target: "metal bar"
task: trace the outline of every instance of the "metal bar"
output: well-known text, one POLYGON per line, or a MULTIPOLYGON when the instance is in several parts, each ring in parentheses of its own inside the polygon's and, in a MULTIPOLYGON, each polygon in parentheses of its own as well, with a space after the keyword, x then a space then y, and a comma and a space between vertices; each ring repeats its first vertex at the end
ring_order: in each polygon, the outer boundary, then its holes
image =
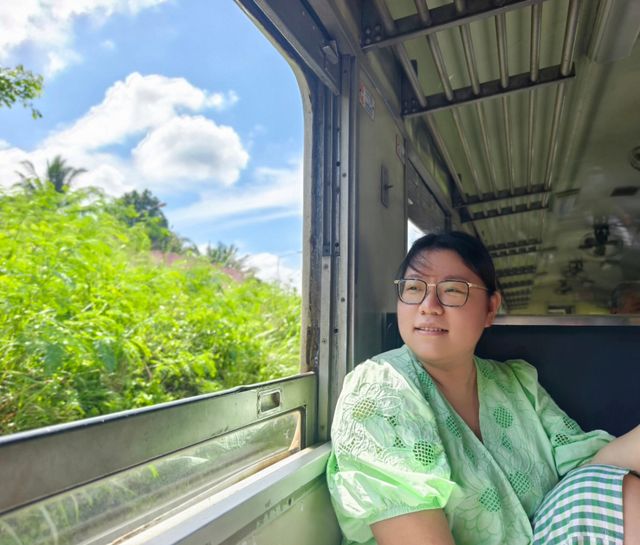
POLYGON ((316 394, 316 377, 312 372, 303 375, 252 386, 240 387, 224 392, 204 395, 168 403, 0 437, 0 513, 146 462, 257 422, 300 408, 305 411, 303 430, 307 438, 313 437, 311 429, 315 420, 316 394), (261 418, 259 411, 260 392, 280 389, 280 405, 261 418))
POLYGON ((340 84, 340 67, 333 54, 327 56, 326 51, 322 46, 328 45, 327 34, 301 1, 293 2, 289 0, 255 0, 255 3, 265 16, 277 29, 306 64, 331 90, 335 95, 339 94, 340 84))
POLYGON ((548 208, 548 205, 544 205, 542 201, 538 201, 530 204, 521 204, 513 206, 509 206, 498 209, 494 209, 483 212, 469 212, 466 207, 460 209, 461 214, 463 212, 465 217, 461 220, 463 224, 471 221, 477 221, 491 219, 499 217, 536 211, 548 208))
POLYGON ((445 97, 450 101, 454 100, 454 94, 448 77, 448 73, 445 65, 443 55, 436 35, 427 37, 427 41, 433 57, 434 61, 444 92, 445 97))
MULTIPOLYGON (((465 60, 471 83, 472 92, 477 97, 480 93, 480 85, 477 68, 477 62, 476 58, 469 26, 464 24, 459 30, 463 45, 465 60)), ((496 191, 496 174, 494 165, 490 150, 484 107, 476 102, 475 107, 478 118, 480 128, 482 145, 486 162, 489 172, 489 182, 492 191, 496 191)), ((464 9, 464 4, 461 2, 456 2, 456 10, 461 13, 464 9)))
POLYGON ((334 219, 338 245, 334 244, 336 264, 335 291, 332 297, 334 318, 332 335, 333 339, 330 393, 330 416, 326 433, 321 439, 329 439, 330 433, 331 418, 335 411, 335 406, 346 375, 353 367, 353 331, 349 330, 353 323, 352 316, 355 278, 354 259, 356 249, 355 242, 354 199, 355 182, 354 135, 356 131, 355 114, 358 103, 357 93, 358 89, 355 64, 352 59, 343 59, 342 89, 337 120, 337 154, 336 191, 339 200, 335 210, 334 219))
POLYGON ((528 266, 514 267, 504 269, 500 269, 496 270, 496 276, 500 277, 511 276, 517 276, 533 274, 536 272, 536 265, 532 265, 528 266))
MULTIPOLYGON (((540 78, 540 72, 539 68, 540 60, 541 28, 542 4, 534 4, 531 9, 530 61, 530 79, 532 83, 537 83, 540 78)), ((526 179, 528 188, 532 185, 533 167, 533 163, 535 155, 535 113, 537 93, 533 88, 529 96, 528 107, 528 141, 527 170, 526 179)))
POLYGON ((507 157, 507 164, 509 175, 509 189, 512 190, 515 179, 515 175, 512 150, 511 127, 511 122, 510 111, 508 101, 508 96, 502 96, 501 100, 502 104, 503 121, 505 134, 505 138, 507 157))
POLYGON ((334 234, 333 228, 334 206, 333 194, 335 187, 334 173, 333 166, 336 160, 333 154, 334 148, 334 140, 336 132, 334 125, 335 118, 334 111, 336 99, 328 94, 325 89, 319 89, 319 95, 322 99, 322 110, 318 109, 317 119, 321 126, 317 131, 320 136, 317 157, 318 178, 323 181, 319 200, 322 211, 321 242, 322 246, 321 269, 319 276, 320 299, 318 324, 319 330, 319 344, 317 352, 318 400, 318 412, 317 433, 319 437, 327 434, 330 427, 330 398, 331 346, 330 340, 331 322, 331 281, 333 274, 332 250, 334 234))
POLYGON ((505 297, 505 301, 510 308, 520 308, 528 305, 530 301, 530 297, 521 297, 517 298, 511 299, 505 297))
POLYGON ((558 135, 560 127, 560 122, 564 106, 565 95, 566 93, 564 85, 562 85, 557 88, 552 121, 552 125, 545 173, 544 178, 544 187, 550 190, 552 173, 555 162, 558 146, 558 135))
POLYGON ((485 158, 486 159, 489 171, 489 179, 491 190, 495 192, 497 187, 496 182, 497 179, 494 162, 491 153, 487 129, 487 124, 484 109, 484 105, 476 102, 475 106, 479 121, 482 142, 485 158))
POLYGON ((456 109, 452 109, 451 111, 458 136, 460 140, 465 158, 469 166, 475 191, 480 192, 481 191, 480 182, 479 183, 480 177, 475 162, 472 158, 470 145, 465 135, 460 114, 456 109))
POLYGON ((538 246, 531 246, 529 247, 525 247, 514 249, 502 250, 490 253, 493 259, 497 259, 501 258, 518 256, 522 255, 537 254, 538 252, 538 246))
POLYGON ((561 73, 564 75, 568 74, 571 69, 577 33, 579 14, 579 4, 578 0, 570 0, 569 4, 565 34, 562 52, 561 73))
POLYGON ((508 297, 518 297, 529 296, 531 295, 532 287, 530 286, 531 287, 517 289, 508 293, 507 293, 502 294, 508 297))
MULTIPOLYGON (((276 519, 290 508, 293 500, 295 506, 304 505, 299 500, 303 494, 326 487, 324 474, 331 451, 331 443, 325 443, 299 452, 220 492, 184 509, 175 517, 166 517, 126 540, 133 545, 153 543, 157 545, 205 543, 209 545, 221 545, 236 542, 238 536, 252 535, 252 530, 276 519)), ((315 512, 319 520, 311 523, 317 533, 322 528, 330 534, 338 532, 334 529, 335 523, 322 522, 324 516, 330 516, 330 506, 327 512, 315 512)), ((295 542, 281 537, 281 543, 295 542)))
MULTIPOLYGON (((421 107, 426 107, 427 102, 416 73, 408 56, 406 49, 403 44, 393 45, 393 50, 397 57, 413 90, 415 96, 421 107)), ((385 0, 373 0, 375 6, 380 16, 386 33, 391 33, 395 31, 395 23, 386 5, 385 0)))
POLYGON ((531 80, 535 82, 538 80, 539 75, 540 55, 541 33, 542 4, 540 3, 532 6, 531 13, 531 25, 530 48, 530 60, 531 80))
POLYGON ((509 290, 503 294, 506 298, 510 299, 530 297, 534 286, 529 286, 524 288, 518 288, 514 290, 509 290))
POLYGON ((468 195, 463 203, 453 205, 457 208, 483 204, 521 197, 545 195, 547 193, 542 190, 542 186, 537 186, 534 190, 526 191, 526 188, 521 187, 517 188, 513 191, 502 190, 496 194, 495 193, 491 193, 480 195, 468 195))
POLYGON ((525 91, 532 91, 543 86, 560 84, 575 77, 575 72, 571 71, 568 75, 564 76, 560 74, 560 65, 540 69, 540 79, 536 82, 531 82, 529 71, 510 77, 509 85, 505 90, 501 87, 499 79, 480 84, 480 91, 479 95, 474 95, 472 87, 467 87, 454 90, 454 101, 449 101, 444 93, 426 96, 427 107, 410 111, 402 111, 403 116, 408 118, 445 110, 525 91))
POLYGON ((490 252, 506 249, 517 248, 526 246, 537 245, 541 244, 543 240, 535 238, 525 240, 511 241, 487 246, 487 250, 490 252))
MULTIPOLYGON (((449 80, 442 53, 439 44, 439 42, 436 35, 429 35, 427 38, 427 42, 431 52, 445 95, 449 100, 453 99, 453 92, 449 80)), ((425 0, 415 0, 415 4, 421 23, 425 25, 429 25, 431 20, 429 11, 426 7, 425 0)))
POLYGON ((532 280, 523 280, 521 281, 517 281, 506 283, 500 283, 501 289, 503 290, 510 289, 516 287, 532 286, 535 282, 532 280))
POLYGON ((425 121, 430 132, 436 143, 436 145, 444 160, 454 183, 462 196, 464 193, 464 189, 461 182, 445 143, 438 131, 436 123, 432 116, 427 116, 425 121))
MULTIPOLYGON (((464 194, 464 190, 451 157, 442 138, 437 131, 437 126, 435 120, 430 117, 426 117, 426 123, 428 128, 448 169, 452 179, 462 194, 464 194)), ((426 108, 427 101, 421 88, 415 72, 408 58, 406 51, 402 43, 394 47, 394 51, 399 58, 403 68, 413 89, 414 93, 422 108, 426 108)), ((395 28, 395 23, 389 12, 384 0, 374 0, 374 3, 382 19, 383 24, 387 32, 392 32, 395 28)))
POLYGON ((469 27, 465 25, 459 29, 464 51, 465 60, 468 74, 470 78, 472 91, 474 95, 480 95, 480 85, 477 70, 477 61, 475 57, 475 53, 469 27))
POLYGON ((422 25, 427 26, 431 25, 431 19, 430 15, 429 10, 426 5, 426 0, 414 0, 414 1, 420 22, 422 25))
POLYGON ((582 326, 636 326, 640 326, 640 316, 607 315, 597 316, 574 315, 558 316, 541 315, 519 316, 497 315, 494 321, 494 325, 509 326, 563 326, 567 327, 582 326))
MULTIPOLYGON (((448 76, 448 74, 437 36, 435 34, 426 36, 428 46, 431 52, 444 92, 445 97, 450 101, 454 98, 453 91, 448 76)), ((456 109, 452 110, 453 118, 457 133, 462 145, 463 151, 471 173, 474 187, 476 192, 480 192, 479 175, 474 161, 472 160, 470 146, 464 132, 462 122, 459 113, 456 109)), ((430 20, 429 11, 426 7, 424 0, 415 0, 415 4, 421 20, 424 24, 428 24, 430 20)))
POLYGON ((507 52, 508 47, 507 44, 506 15, 503 13, 496 16, 495 23, 498 52, 500 76, 501 85, 503 88, 507 88, 509 83, 509 76, 507 52))
MULTIPOLYGON (((550 188, 552 180, 552 174, 558 148, 558 138, 566 91, 566 85, 560 85, 557 90, 556 95, 550 140, 544 182, 545 188, 550 188)), ((579 4, 578 0, 570 0, 569 3, 562 54, 562 61, 560 67, 561 74, 565 76, 571 72, 574 46, 576 37, 579 12, 579 4)))
MULTIPOLYGON (((507 42, 506 15, 503 13, 496 16, 495 22, 498 51, 501 88, 506 89, 509 85, 509 74, 507 52, 508 47, 507 42)), ((509 188, 511 190, 515 181, 515 175, 512 150, 511 127, 511 123, 509 105, 507 96, 503 96, 501 100, 502 104, 502 109, 506 151, 509 188)))
POLYGON ((424 108, 427 106, 427 101, 415 71, 404 46, 395 46, 394 51, 397 56, 411 86, 417 100, 421 107, 424 108))
POLYGON ((464 9, 458 10, 453 2, 449 4, 429 10, 430 14, 430 23, 424 23, 420 18, 420 13, 399 19, 395 23, 397 31, 387 32, 385 37, 381 37, 377 40, 365 41, 362 48, 365 51, 393 46, 402 42, 443 31, 450 28, 454 28, 510 11, 541 3, 546 0, 507 0, 498 5, 492 0, 474 0, 464 9))
POLYGON ((528 189, 533 185, 533 165, 535 154, 535 114, 537 94, 536 89, 531 89, 528 102, 528 139, 527 168, 526 180, 528 189))

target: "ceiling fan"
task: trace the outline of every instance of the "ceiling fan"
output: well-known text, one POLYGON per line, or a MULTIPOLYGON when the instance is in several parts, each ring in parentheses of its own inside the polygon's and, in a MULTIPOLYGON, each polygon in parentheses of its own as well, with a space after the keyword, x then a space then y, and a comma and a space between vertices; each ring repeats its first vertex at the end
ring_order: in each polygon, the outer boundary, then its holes
POLYGON ((619 253, 624 245, 622 239, 612 233, 608 223, 599 223, 594 225, 593 229, 593 233, 586 234, 583 238, 579 248, 594 257, 603 257, 608 258, 619 253))

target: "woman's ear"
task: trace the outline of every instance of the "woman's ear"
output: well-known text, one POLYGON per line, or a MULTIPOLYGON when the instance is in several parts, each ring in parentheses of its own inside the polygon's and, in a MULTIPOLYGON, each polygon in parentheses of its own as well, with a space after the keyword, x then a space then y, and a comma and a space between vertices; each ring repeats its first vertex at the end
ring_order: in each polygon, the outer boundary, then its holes
POLYGON ((485 319, 485 329, 491 326, 500 307, 502 302, 502 298, 501 293, 497 291, 489 296, 488 306, 488 310, 487 315, 485 319))

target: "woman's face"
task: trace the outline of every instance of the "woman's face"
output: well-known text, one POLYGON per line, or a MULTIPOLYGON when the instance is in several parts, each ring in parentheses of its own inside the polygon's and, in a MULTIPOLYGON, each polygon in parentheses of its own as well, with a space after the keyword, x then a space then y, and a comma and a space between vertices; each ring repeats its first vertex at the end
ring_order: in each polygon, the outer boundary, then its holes
MULTIPOLYGON (((422 363, 444 368, 468 363, 472 358, 475 348, 484 328, 490 326, 500 305, 501 297, 497 292, 490 296, 486 290, 470 288, 467 303, 461 307, 446 307, 441 305, 436 297, 435 288, 430 286, 425 300, 419 305, 409 305, 398 300, 397 307, 398 323, 401 337, 422 363)), ((413 264, 406 271, 404 278, 417 278, 430 283, 436 283, 442 280, 462 280, 483 286, 483 282, 464 262, 456 252, 448 250, 427 250, 418 255, 413 264)))

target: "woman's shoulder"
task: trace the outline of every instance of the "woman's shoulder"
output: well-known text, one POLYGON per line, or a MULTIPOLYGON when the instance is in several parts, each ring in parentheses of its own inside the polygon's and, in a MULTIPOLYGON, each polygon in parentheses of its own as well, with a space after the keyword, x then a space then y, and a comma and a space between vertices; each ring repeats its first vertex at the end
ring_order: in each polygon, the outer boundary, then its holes
POLYGON ((356 366, 347 376, 345 380, 345 388, 365 382, 373 382, 395 388, 402 388, 408 386, 415 387, 419 387, 418 374, 413 356, 407 347, 403 347, 385 352, 372 357, 356 366))
POLYGON ((535 367, 523 359, 512 359, 501 361, 475 356, 475 360, 479 371, 486 376, 494 376, 494 375, 511 378, 517 378, 519 381, 524 380, 534 380, 536 383, 538 375, 535 367))
POLYGON ((412 355, 406 347, 379 354, 357 365, 345 378, 342 390, 336 408, 337 419, 347 415, 348 411, 344 414, 346 408, 353 404, 359 406, 378 407, 377 413, 385 415, 387 411, 380 409, 384 404, 387 408, 393 407, 394 411, 407 412, 420 412, 424 410, 430 411, 429 405, 424 396, 420 387, 417 370, 412 359, 412 355))
POLYGON ((523 359, 510 359, 503 362, 490 359, 482 358, 475 356, 478 372, 483 376, 496 382, 501 389, 507 391, 520 391, 524 393, 532 405, 536 405, 537 394, 538 390, 538 374, 537 370, 534 366, 523 359))

